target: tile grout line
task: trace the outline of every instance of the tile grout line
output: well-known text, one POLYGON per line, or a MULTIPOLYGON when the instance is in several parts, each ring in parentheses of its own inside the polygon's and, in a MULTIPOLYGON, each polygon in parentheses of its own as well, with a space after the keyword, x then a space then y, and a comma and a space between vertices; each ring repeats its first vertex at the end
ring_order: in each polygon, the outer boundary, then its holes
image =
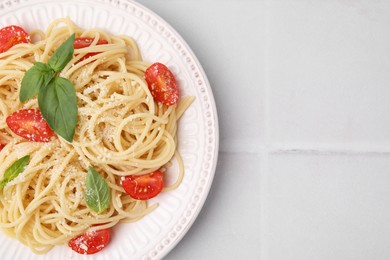
POLYGON ((294 146, 290 145, 283 145, 277 144, 279 145, 267 145, 264 150, 268 154, 300 154, 323 155, 371 155, 390 156, 390 148, 382 147, 355 146, 331 145, 324 145, 310 146, 302 145, 298 146, 298 145, 294 146))
POLYGON ((287 154, 327 155, 375 155, 390 156, 390 147, 360 146, 336 145, 301 145, 279 144, 271 144, 265 145, 256 146, 248 149, 248 146, 242 147, 236 147, 232 146, 225 149, 220 149, 219 153, 229 153, 252 154, 256 154, 260 156, 264 156, 268 157, 268 155, 287 154))

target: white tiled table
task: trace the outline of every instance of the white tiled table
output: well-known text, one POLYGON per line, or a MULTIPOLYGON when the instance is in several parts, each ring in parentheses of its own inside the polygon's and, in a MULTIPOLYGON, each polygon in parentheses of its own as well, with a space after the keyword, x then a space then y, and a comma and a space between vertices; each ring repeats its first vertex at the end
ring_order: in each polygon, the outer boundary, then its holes
POLYGON ((191 229, 166 259, 262 259, 266 260, 359 259, 390 259, 390 1, 371 0, 295 0, 266 1, 246 0, 138 0, 143 4, 159 14, 179 32, 192 48, 202 64, 210 80, 218 108, 220 128, 220 153, 215 179, 205 206, 191 229))

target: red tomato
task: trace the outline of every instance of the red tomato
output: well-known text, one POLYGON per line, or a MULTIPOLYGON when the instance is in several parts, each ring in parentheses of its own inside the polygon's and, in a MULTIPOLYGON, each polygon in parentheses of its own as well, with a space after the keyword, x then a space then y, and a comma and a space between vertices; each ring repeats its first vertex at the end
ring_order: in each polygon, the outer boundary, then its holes
POLYGON ((174 75, 172 73, 166 66, 162 64, 157 62, 148 67, 145 72, 145 79, 151 92, 151 93, 156 100, 166 105, 172 105, 176 104, 179 98, 179 93, 174 75))
POLYGON ((40 110, 34 109, 23 109, 15 112, 10 115, 6 118, 6 122, 9 128, 16 134, 30 141, 41 142, 49 142, 54 133, 50 128, 48 124, 41 114, 40 110))
POLYGON ((156 196, 162 191, 164 185, 163 178, 163 173, 158 170, 152 173, 138 176, 134 175, 126 176, 124 180, 122 180, 122 185, 124 189, 128 195, 135 199, 142 200, 147 200, 156 196))
POLYGON ((102 230, 92 231, 87 231, 87 232, 76 237, 75 237, 68 242, 68 246, 74 251, 80 254, 92 254, 96 253, 100 251, 104 248, 106 247, 110 240, 110 229, 100 229, 102 230))
MULTIPOLYGON (((75 39, 74 43, 74 47, 75 49, 79 49, 87 47, 89 47, 94 40, 94 38, 83 37, 79 37, 75 39)), ((88 58, 94 55, 98 54, 98 52, 93 52, 95 53, 87 53, 80 61, 88 58)), ((107 40, 99 39, 97 43, 97 45, 109 44, 107 40)))
POLYGON ((0 151, 6 146, 2 144, 1 144, 0 145, 0 151))
POLYGON ((3 52, 7 51, 9 49, 13 46, 20 43, 30 43, 31 41, 29 34, 22 28, 18 26, 12 25, 13 26, 8 26, 1 29, 0 30, 0 53, 3 52))

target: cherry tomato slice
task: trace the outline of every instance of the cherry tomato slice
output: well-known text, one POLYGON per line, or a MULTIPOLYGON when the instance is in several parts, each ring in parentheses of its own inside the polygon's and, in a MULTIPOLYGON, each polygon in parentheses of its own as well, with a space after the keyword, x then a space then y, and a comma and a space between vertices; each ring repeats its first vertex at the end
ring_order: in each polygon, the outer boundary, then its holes
POLYGON ((172 73, 165 65, 157 62, 148 67, 145 72, 145 79, 148 85, 148 87, 151 93, 156 100, 168 106, 173 105, 177 103, 179 98, 179 93, 174 75, 172 73))
POLYGON ((139 200, 147 200, 156 196, 162 191, 164 185, 163 178, 163 173, 158 170, 152 173, 138 176, 134 175, 126 176, 124 180, 122 180, 122 185, 127 194, 133 198, 139 200))
POLYGON ((11 48, 13 46, 20 43, 30 43, 31 41, 29 34, 22 28, 18 26, 12 25, 0 29, 0 53, 4 52, 11 48))
POLYGON ((48 124, 41 114, 40 110, 34 109, 23 109, 15 112, 10 115, 6 118, 6 122, 9 128, 16 134, 30 141, 41 142, 49 142, 54 133, 50 128, 48 124))
POLYGON ((68 246, 74 251, 80 254, 94 254, 100 251, 104 248, 106 247, 110 240, 110 229, 102 229, 100 230, 92 231, 88 231, 78 236, 73 238, 68 242, 68 246))
MULTIPOLYGON (((77 49, 85 48, 90 46, 94 40, 94 38, 84 37, 79 37, 75 39, 74 44, 74 48, 77 49)), ((81 61, 97 54, 98 54, 98 52, 94 52, 92 53, 88 53, 79 61, 81 61)), ((97 45, 109 44, 107 40, 99 39, 97 43, 97 45)))

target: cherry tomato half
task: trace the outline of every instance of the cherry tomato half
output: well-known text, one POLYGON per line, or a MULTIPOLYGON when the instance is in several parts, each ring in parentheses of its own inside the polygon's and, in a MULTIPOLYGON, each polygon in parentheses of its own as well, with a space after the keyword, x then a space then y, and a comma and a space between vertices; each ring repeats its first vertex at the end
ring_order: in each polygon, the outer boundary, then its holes
POLYGON ((0 30, 0 53, 4 52, 11 48, 13 46, 20 43, 30 43, 31 41, 29 34, 22 28, 18 26, 12 25, 13 26, 8 26, 1 29, 0 30))
MULTIPOLYGON (((84 37, 79 37, 75 39, 74 44, 74 48, 77 49, 85 48, 90 46, 94 40, 94 38, 84 37)), ((97 54, 98 54, 98 52, 94 52, 92 53, 88 53, 79 61, 81 61, 97 54)), ((109 44, 107 40, 99 39, 97 43, 97 45, 109 44)))
POLYGON ((15 112, 10 115, 6 118, 6 122, 9 128, 16 134, 30 141, 41 142, 49 142, 54 133, 50 128, 48 124, 41 114, 40 110, 36 109, 23 109, 15 112))
POLYGON ((138 200, 147 200, 156 196, 162 191, 164 185, 163 178, 163 173, 158 170, 152 173, 143 175, 138 175, 140 176, 134 175, 126 176, 124 180, 122 180, 122 185, 127 194, 131 197, 138 200))
POLYGON ((68 246, 74 251, 80 254, 92 254, 96 253, 100 251, 104 248, 106 247, 110 240, 110 229, 103 229, 99 230, 93 231, 88 231, 78 236, 73 238, 68 242, 68 246))
POLYGON ((179 93, 174 75, 172 73, 165 65, 157 62, 148 67, 145 72, 145 79, 148 85, 148 87, 151 93, 156 100, 166 105, 173 105, 177 103, 179 98, 179 93))

